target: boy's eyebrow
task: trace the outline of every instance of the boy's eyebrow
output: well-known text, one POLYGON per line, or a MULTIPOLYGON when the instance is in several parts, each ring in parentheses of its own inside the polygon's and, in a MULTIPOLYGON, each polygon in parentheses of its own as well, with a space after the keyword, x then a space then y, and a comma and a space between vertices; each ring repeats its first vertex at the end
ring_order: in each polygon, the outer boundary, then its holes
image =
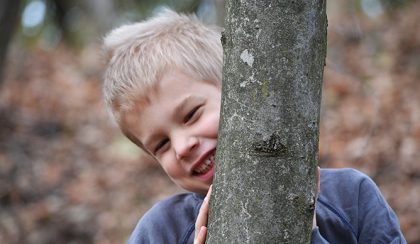
POLYGON ((191 94, 182 100, 182 102, 177 105, 174 110, 174 114, 173 115, 175 116, 182 113, 188 106, 188 104, 192 102, 193 101, 200 100, 200 101, 204 99, 200 96, 195 95, 191 94))

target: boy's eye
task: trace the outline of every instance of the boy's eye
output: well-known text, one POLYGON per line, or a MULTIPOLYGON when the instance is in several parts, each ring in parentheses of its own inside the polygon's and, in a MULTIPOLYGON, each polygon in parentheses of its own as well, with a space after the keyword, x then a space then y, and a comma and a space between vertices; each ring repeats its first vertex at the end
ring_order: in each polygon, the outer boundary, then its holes
POLYGON ((157 152, 158 153, 161 150, 169 143, 169 139, 168 138, 164 138, 166 139, 161 140, 157 145, 155 148, 154 152, 155 156, 157 152))
POLYGON ((193 120, 193 119, 197 113, 197 112, 201 106, 197 106, 195 107, 188 113, 187 114, 184 118, 184 123, 186 123, 192 120, 193 120))

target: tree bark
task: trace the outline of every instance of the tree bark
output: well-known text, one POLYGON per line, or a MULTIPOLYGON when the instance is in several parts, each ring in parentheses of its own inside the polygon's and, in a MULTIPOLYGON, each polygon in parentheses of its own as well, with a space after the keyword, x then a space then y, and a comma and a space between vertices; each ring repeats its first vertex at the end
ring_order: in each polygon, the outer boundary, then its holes
POLYGON ((259 1, 226 1, 225 32, 222 37, 224 48, 224 71, 221 116, 216 160, 217 165, 213 188, 213 194, 210 204, 209 229, 207 243, 309 243, 315 204, 316 185, 315 172, 318 159, 318 148, 320 107, 323 73, 326 51, 326 30, 327 24, 325 0, 259 1))

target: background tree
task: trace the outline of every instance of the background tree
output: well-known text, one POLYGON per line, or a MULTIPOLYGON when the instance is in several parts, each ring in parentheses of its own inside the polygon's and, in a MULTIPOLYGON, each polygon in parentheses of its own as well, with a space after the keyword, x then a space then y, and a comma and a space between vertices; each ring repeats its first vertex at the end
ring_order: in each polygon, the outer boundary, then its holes
POLYGON ((2 78, 2 72, 5 58, 6 58, 8 47, 9 42, 13 35, 14 30, 15 30, 14 26, 15 26, 18 19, 18 15, 21 3, 20 0, 11 1, 3 0, 0 3, 0 85, 2 78))
POLYGON ((309 243, 315 201, 315 170, 318 159, 319 122, 322 82, 326 51, 326 31, 327 25, 325 0, 306 0, 304 1, 226 1, 226 11, 225 32, 222 38, 225 53, 224 60, 225 64, 222 97, 221 126, 219 134, 217 157, 217 171, 214 183, 214 194, 211 202, 208 243, 309 243))

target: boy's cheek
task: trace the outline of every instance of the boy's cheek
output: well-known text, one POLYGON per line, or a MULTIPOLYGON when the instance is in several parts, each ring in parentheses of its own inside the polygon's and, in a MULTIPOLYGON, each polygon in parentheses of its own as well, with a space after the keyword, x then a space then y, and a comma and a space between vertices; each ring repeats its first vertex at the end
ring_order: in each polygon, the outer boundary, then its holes
POLYGON ((178 164, 174 156, 172 156, 171 152, 167 152, 166 155, 163 156, 161 160, 158 160, 159 163, 165 172, 173 181, 177 179, 182 173, 183 171, 179 163, 178 164))
POLYGON ((215 125, 215 130, 217 135, 218 135, 219 129, 220 118, 220 114, 218 114, 216 119, 214 123, 215 125))
POLYGON ((208 127, 208 128, 210 131, 218 133, 219 128, 220 116, 220 110, 216 110, 212 112, 213 113, 209 116, 208 127))

